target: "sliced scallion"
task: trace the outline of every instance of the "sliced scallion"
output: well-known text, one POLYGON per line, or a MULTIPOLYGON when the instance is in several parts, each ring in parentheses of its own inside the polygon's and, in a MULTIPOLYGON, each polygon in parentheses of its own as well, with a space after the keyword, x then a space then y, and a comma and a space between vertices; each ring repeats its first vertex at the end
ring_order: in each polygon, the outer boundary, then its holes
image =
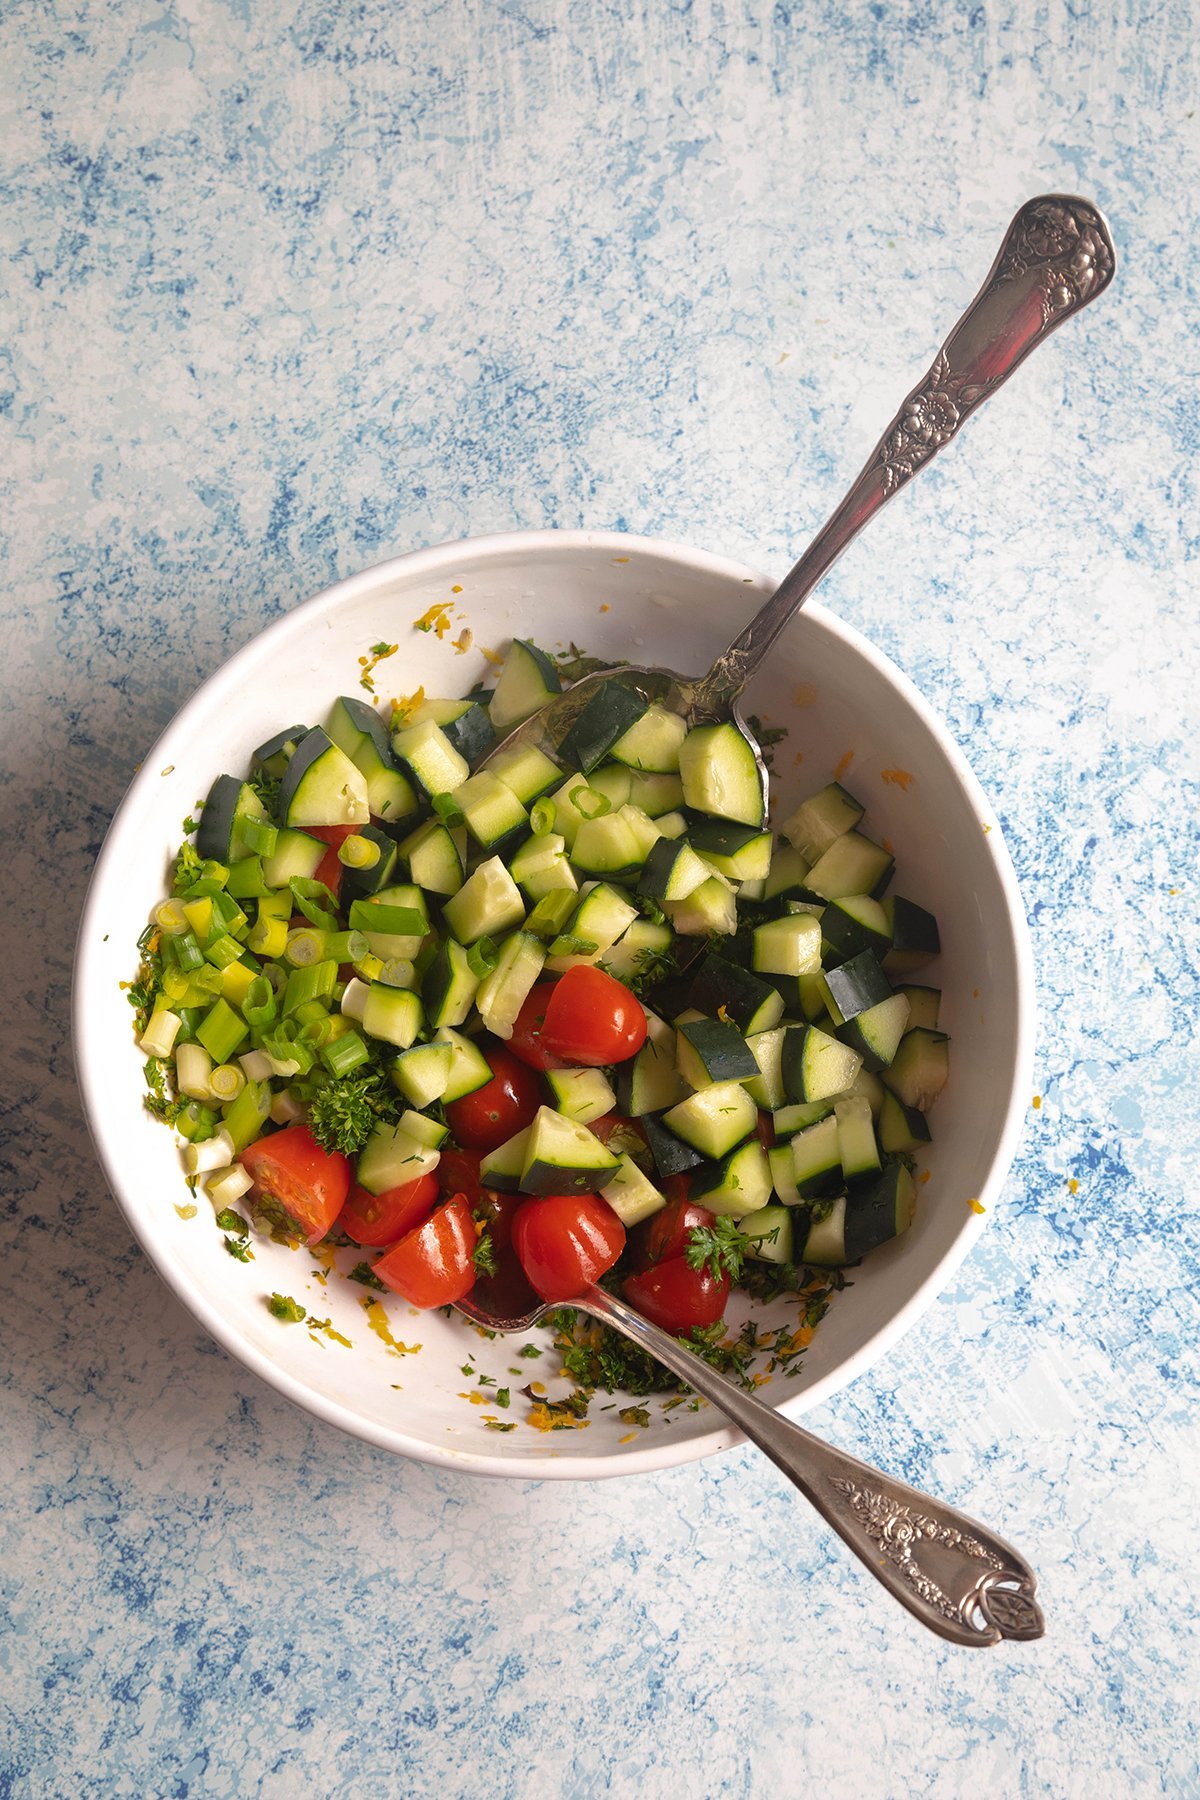
POLYGON ((380 846, 368 838, 352 832, 343 842, 338 851, 338 859, 341 864, 352 869, 370 869, 378 863, 381 853, 380 846))

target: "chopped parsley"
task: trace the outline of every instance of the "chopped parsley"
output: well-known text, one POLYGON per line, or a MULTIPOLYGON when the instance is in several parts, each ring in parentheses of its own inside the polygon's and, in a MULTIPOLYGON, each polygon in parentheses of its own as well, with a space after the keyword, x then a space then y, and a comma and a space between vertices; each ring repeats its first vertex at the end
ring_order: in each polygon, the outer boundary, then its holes
POLYGON ((226 1252, 237 1261, 246 1262, 253 1260, 253 1255, 246 1240, 238 1237, 230 1236, 224 1236, 223 1241, 226 1252))
POLYGON ((606 659, 591 656, 580 650, 575 643, 571 642, 567 651, 549 653, 549 659, 555 665, 561 680, 569 684, 581 679, 585 676, 615 666, 606 659))
POLYGON ((733 1217, 723 1215, 716 1218, 713 1226, 692 1226, 684 1255, 688 1266, 694 1270, 708 1273, 715 1281, 726 1275, 733 1284, 740 1279, 749 1241, 738 1229, 733 1217))
POLYGON ((787 727, 766 727, 756 715, 747 715, 746 723, 759 745, 764 765, 768 770, 772 770, 774 766, 772 751, 775 746, 788 736, 787 727))
POLYGON ((233 1209, 225 1208, 216 1215, 216 1224, 221 1231, 233 1234, 238 1237, 245 1238, 249 1236, 249 1226, 246 1220, 233 1209))
POLYGON ((497 1273, 497 1264, 493 1242, 489 1231, 485 1228, 480 1234, 472 1253, 472 1260, 478 1275, 493 1276, 497 1273))
POLYGON ((383 1292, 387 1291, 384 1283, 375 1275, 371 1264, 364 1260, 349 1271, 347 1278, 367 1288, 383 1292))
POLYGON ((498 1388, 493 1398, 495 1403, 500 1407, 506 1409, 510 1406, 511 1395, 509 1387, 498 1388))
POLYGON ((153 1116, 169 1125, 173 1125, 187 1104, 186 1099, 172 1095, 168 1089, 167 1078, 168 1066, 173 1070, 173 1065, 161 1058, 151 1057, 146 1060, 144 1068, 145 1080, 149 1092, 144 1099, 144 1105, 153 1116))
POLYGON ((368 1065, 341 1079, 316 1074, 299 1088, 307 1106, 309 1129, 323 1150, 351 1155, 361 1150, 378 1121, 393 1122, 399 1116, 398 1097, 381 1067, 368 1065))

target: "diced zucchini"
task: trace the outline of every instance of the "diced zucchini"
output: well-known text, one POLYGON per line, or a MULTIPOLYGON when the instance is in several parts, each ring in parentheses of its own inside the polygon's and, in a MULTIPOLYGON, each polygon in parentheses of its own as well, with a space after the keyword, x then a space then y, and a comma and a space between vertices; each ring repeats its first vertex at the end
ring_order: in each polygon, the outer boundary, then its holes
POLYGON ((862 1056, 865 1070, 872 1072, 882 1071, 892 1063, 908 1025, 909 1015, 909 1002, 903 994, 892 994, 887 999, 860 1013, 838 1030, 839 1038, 862 1056))
POLYGON ((486 1085, 493 1079, 493 1071, 484 1054, 476 1042, 448 1026, 442 1025, 438 1028, 434 1043, 449 1047, 452 1057, 448 1082, 442 1098, 447 1103, 460 1099, 486 1085))
POLYGON ((745 1083, 748 1092, 759 1107, 765 1110, 773 1110, 784 1105, 786 1097, 783 1085, 781 1064, 782 1048, 786 1027, 778 1026, 771 1029, 751 1034, 746 1041, 756 1060, 759 1070, 758 1076, 745 1083))
POLYGON ((483 1186, 503 1191, 516 1191, 522 1186, 521 1178, 531 1127, 526 1127, 495 1149, 484 1154, 480 1166, 480 1181, 483 1186))
POLYGON ((767 900, 807 894, 806 880, 811 865, 794 847, 786 843, 777 843, 773 852, 769 871, 765 881, 763 898, 767 900))
POLYGON ((655 823, 638 805, 628 802, 619 807, 617 815, 630 829, 638 846, 640 857, 643 862, 663 835, 655 823))
POLYGON ((677 774, 630 771, 630 784, 628 802, 639 807, 650 817, 657 820, 671 813, 682 805, 683 794, 682 783, 677 774))
POLYGON ((470 772, 468 762, 453 746, 441 728, 428 718, 423 723, 409 726, 395 733, 392 738, 392 748, 395 755, 410 773, 420 790, 430 797, 458 790, 466 781, 470 772))
POLYGON ((758 1062, 736 1025, 729 1021, 711 1018, 702 1018, 681 1024, 676 1035, 676 1059, 679 1072, 693 1090, 699 1090, 720 1082, 753 1080, 759 1073, 758 1062))
POLYGON ((584 821, 577 831, 570 859, 581 872, 594 875, 631 875, 641 868, 644 856, 638 837, 622 810, 584 821))
POLYGON ((885 1091, 877 1126, 879 1143, 883 1151, 890 1155, 912 1153, 930 1141, 930 1129, 923 1113, 916 1108, 905 1106, 894 1093, 885 1091))
POLYGON ((838 1193, 843 1187, 843 1168, 836 1115, 831 1115, 794 1135, 790 1140, 793 1174, 799 1196, 806 1200, 838 1193))
POLYGON ((363 1030, 367 1035, 395 1045, 402 1050, 407 1049, 414 1043, 424 1021, 423 1007, 419 995, 406 988, 387 986, 380 982, 370 982, 361 1018, 363 1030))
POLYGON ((491 723, 497 734, 504 735, 544 706, 548 701, 561 692, 561 679, 552 661, 534 645, 524 640, 514 639, 503 666, 489 705, 491 723))
POLYGON ((854 1095, 837 1099, 834 1110, 842 1171, 847 1187, 852 1187, 877 1173, 882 1165, 868 1100, 863 1096, 854 1095))
POLYGON ((811 1212, 807 1234, 803 1237, 799 1260, 804 1264, 819 1267, 841 1267, 847 1260, 845 1250, 845 1218, 847 1197, 843 1194, 811 1212))
POLYGON ((356 1178, 359 1184, 375 1196, 435 1170, 441 1157, 438 1149, 419 1142, 398 1125, 380 1121, 374 1127, 369 1138, 358 1154, 356 1165, 356 1178))
POLYGON ((873 1118, 877 1121, 886 1092, 878 1074, 864 1066, 860 1069, 848 1093, 860 1095, 866 1099, 873 1118))
POLYGON ((710 952, 702 961, 692 983, 689 996, 692 1004, 706 1014, 717 1015, 724 1009, 724 1014, 747 1036, 771 1029, 782 1016, 785 1004, 778 990, 760 976, 743 968, 715 952, 710 952))
POLYGON ((577 890, 573 887, 552 889, 540 897, 524 923, 523 929, 532 933, 544 942, 550 941, 564 931, 577 905, 577 890))
POLYGON ((395 842, 384 832, 369 824, 358 828, 354 835, 375 850, 375 861, 359 868, 349 864, 342 864, 339 905, 345 911, 353 901, 368 898, 389 885, 396 872, 398 854, 395 842))
POLYGON ((562 935, 565 941, 592 945, 592 950, 557 950, 553 944, 547 966, 554 972, 581 964, 597 962, 637 919, 637 909, 609 883, 597 882, 582 897, 562 935))
POLYGON ((777 1140, 788 1140, 799 1132, 829 1116, 833 1110, 831 1099, 811 1102, 790 1103, 773 1110, 773 1127, 777 1140))
POLYGON ((410 717, 409 724, 416 725, 431 720, 441 727, 451 745, 473 766, 488 753, 495 741, 495 735, 487 706, 477 699, 469 698, 456 700, 433 698, 425 701, 410 717))
POLYGON ((733 935, 737 928, 736 900, 732 889, 722 877, 713 874, 683 900, 665 902, 664 907, 677 933, 684 936, 733 935))
POLYGON ((727 1154, 704 1164, 693 1173, 689 1187, 689 1198, 717 1214, 739 1218, 756 1212, 767 1204, 773 1190, 767 1154, 757 1137, 750 1137, 727 1154))
POLYGON ((268 815, 255 789, 248 783, 228 775, 219 775, 213 783, 203 807, 196 833, 196 851, 199 856, 226 865, 251 853, 251 848, 242 836, 241 825, 246 819, 268 824, 268 815))
POLYGON ((406 1108, 397 1123, 398 1129, 420 1144, 435 1149, 439 1148, 449 1134, 448 1126, 422 1112, 406 1108))
POLYGON ((559 765, 534 745, 517 743, 500 749, 489 761, 488 770, 507 787, 525 807, 560 784, 563 772, 559 765))
POLYGON ((447 897, 456 893, 463 884, 464 874, 463 858, 458 843, 450 830, 440 819, 431 818, 402 840, 398 847, 399 857, 406 862, 413 883, 434 894, 447 897))
POLYGON ((454 792, 454 801, 461 810, 470 834, 483 850, 492 849, 514 835, 528 829, 528 816, 525 808, 515 794, 489 767, 466 778, 454 792))
POLYGON ((475 995, 475 1006, 486 1028, 502 1039, 510 1037, 520 1009, 542 971, 546 958, 545 947, 534 935, 517 931, 501 947, 495 968, 482 981, 475 995))
POLYGON ((320 727, 315 727, 303 738, 289 761, 281 781, 278 805, 281 822, 290 827, 345 825, 364 825, 369 822, 370 812, 366 781, 362 774, 320 727))
POLYGON ((648 1114, 641 1117, 641 1123, 659 1178, 665 1180, 674 1175, 687 1172, 699 1166, 704 1160, 702 1153, 685 1142, 662 1124, 657 1116, 648 1114))
POLYGON ((940 939, 937 921, 931 913, 900 896, 893 896, 883 903, 891 935, 891 945, 883 964, 890 974, 906 975, 921 967, 940 952, 940 939))
POLYGON ((677 809, 668 812, 652 815, 661 836, 675 838, 685 835, 688 828, 688 821, 683 813, 677 809))
POLYGON ((864 952, 824 974, 819 984, 826 1007, 834 1023, 839 1026, 880 1003, 893 997, 891 985, 876 957, 870 952, 864 952))
POLYGON ((271 890, 284 889, 292 878, 311 879, 325 856, 328 846, 321 840, 296 830, 279 829, 274 851, 262 859, 263 880, 271 890))
POLYGON ((783 833, 801 856, 811 865, 816 863, 837 839, 857 826, 865 813, 865 808, 837 783, 832 783, 800 805, 784 824, 783 833))
POLYGON ((659 959, 659 967, 670 954, 673 937, 670 927, 647 919, 636 918, 611 947, 602 953, 600 960, 607 971, 628 984, 642 977, 653 959, 659 959))
POLYGON ((618 763, 606 763, 588 773, 587 780, 592 792, 601 794, 608 800, 612 811, 616 811, 630 801, 633 782, 632 772, 618 763))
POLYGON ((829 903, 821 915, 822 954, 827 966, 833 967, 846 962, 864 952, 870 952, 882 960, 891 946, 891 933, 884 904, 865 895, 843 896, 829 903))
POLYGON ((748 1254, 756 1260, 779 1264, 791 1263, 793 1255, 793 1219, 785 1205, 764 1205, 761 1209, 740 1219, 737 1228, 748 1241, 748 1254))
POLYGON ((686 806, 693 810, 759 827, 765 819, 762 776, 751 745, 731 720, 719 724, 696 727, 688 732, 679 749, 679 765, 686 806))
POLYGON ((661 903, 669 901, 682 901, 710 879, 711 871, 707 865, 685 840, 661 836, 649 852, 639 875, 637 884, 638 892, 661 903))
POLYGON ((821 926, 817 919, 807 915, 788 915, 754 927, 752 938, 752 968, 760 973, 793 977, 818 971, 821 965, 821 926))
POLYGON ((494 855, 480 864, 443 908, 443 916, 448 928, 460 943, 471 944, 484 936, 497 937, 521 924, 526 913, 519 890, 501 859, 494 855))
POLYGON ((902 1039, 891 1064, 882 1074, 883 1082, 905 1106, 927 1111, 942 1091, 949 1074, 948 1037, 942 1033, 920 1028, 908 1031, 902 1039))
POLYGON ((599 1192, 628 1230, 658 1212, 666 1205, 665 1198, 628 1154, 621 1154, 617 1172, 599 1192))
POLYGON ((529 898, 537 900, 556 890, 564 890, 572 894, 578 889, 578 882, 566 854, 565 841, 560 834, 552 832, 542 836, 530 835, 511 857, 509 867, 513 877, 529 898))
POLYGON ((826 1217, 814 1220, 799 1259, 808 1265, 834 1267, 853 1263, 873 1249, 908 1230, 915 1210, 915 1189, 912 1176, 902 1163, 890 1164, 868 1184, 835 1201, 826 1217))
POLYGON ((838 838, 811 868, 806 880, 807 889, 819 898, 828 901, 851 895, 879 896, 885 889, 894 866, 894 859, 888 851, 856 831, 849 831, 838 838))
POLYGON ((422 997, 430 1024, 438 1028, 459 1026, 467 1020, 481 978, 471 969, 466 948, 453 939, 445 939, 440 945, 422 980, 422 997))
POLYGON ((647 1114, 660 1112, 686 1098, 689 1090, 676 1065, 676 1033, 652 1012, 647 1011, 647 1040, 633 1058, 617 1066, 616 1075, 617 1085, 616 1098, 619 1111, 629 1117, 640 1118, 647 1114))
POLYGON ((618 1159, 585 1127, 544 1105, 539 1110, 529 1128, 519 1186, 530 1194, 597 1192, 611 1181, 619 1166, 618 1159))
POLYGON ((551 1093, 555 1109, 565 1117, 586 1125, 616 1109, 616 1098, 613 1089, 603 1071, 597 1068, 580 1067, 545 1071, 545 1079, 551 1093))
POLYGON ((739 1082, 728 1081, 715 1084, 692 1095, 663 1114, 663 1122, 671 1132, 709 1159, 718 1159, 723 1156, 753 1130, 757 1119, 757 1110, 753 1101, 739 1082))
POLYGON ((687 731, 686 723, 679 715, 669 712, 656 703, 649 706, 646 710, 611 747, 611 755, 617 760, 641 771, 673 773, 679 770, 679 751, 687 731))
POLYGON ((391 1067, 391 1079, 404 1097, 416 1108, 424 1108, 443 1098, 450 1080, 454 1051, 449 1043, 434 1042, 415 1046, 396 1056, 391 1067))
POLYGON ((345 696, 335 701, 326 725, 329 737, 353 762, 365 778, 371 814, 393 825, 398 824, 418 810, 419 801, 412 787, 396 763, 387 727, 375 708, 353 697, 345 696))
POLYGON ((308 732, 309 726, 298 725, 286 729, 274 735, 254 750, 251 757, 252 768, 265 774, 273 780, 281 778, 291 757, 299 743, 308 732))
POLYGON ((563 762, 587 773, 596 767, 631 727, 641 720, 647 710, 647 703, 642 696, 618 679, 597 683, 558 746, 563 762))
POLYGON ((774 1193, 785 1206, 797 1206, 802 1204, 802 1198, 797 1187, 793 1157, 790 1142, 775 1144, 767 1153, 768 1163, 774 1193))
POLYGON ((741 883, 764 880, 769 872, 771 861, 771 834, 757 827, 708 818, 697 820, 689 830, 689 839, 693 847, 715 871, 741 883))
POLYGON ((814 1026, 790 1027, 784 1040, 781 1063, 784 1086, 789 1100, 796 1102, 822 1100, 844 1092, 852 1085, 861 1065, 861 1056, 814 1026))

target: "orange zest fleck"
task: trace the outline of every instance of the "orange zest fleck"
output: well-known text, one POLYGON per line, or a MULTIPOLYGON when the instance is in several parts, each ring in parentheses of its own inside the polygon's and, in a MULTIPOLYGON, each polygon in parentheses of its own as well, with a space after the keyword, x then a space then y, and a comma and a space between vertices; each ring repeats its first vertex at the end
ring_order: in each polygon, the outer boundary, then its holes
POLYGON ((918 1179, 922 1185, 927 1183, 931 1177, 931 1171, 927 1169, 920 1171, 918 1179))
POLYGON ((636 1440, 638 1434, 636 1431, 627 1434, 618 1440, 620 1445, 624 1445, 636 1440))
POLYGON ((450 591, 455 594, 461 593, 464 590, 460 584, 453 584, 450 591))
POLYGON ((799 707, 807 707, 815 704, 818 697, 818 690, 815 684, 806 682, 798 685, 793 692, 793 703, 799 707))
POLYGON ((432 603, 420 617, 413 621, 413 628, 422 632, 434 631, 440 641, 450 631, 452 602, 432 603))
POLYGON ((1080 1182, 1074 1177, 1068 1179, 1068 1189, 1072 1195, 1078 1194, 1080 1187, 1080 1182))
POLYGON ((985 1214, 986 1209, 982 1203, 977 1198, 973 1197, 967 1200, 968 1207, 976 1214, 979 1215, 985 1214))
POLYGON ((854 750, 847 750, 839 760, 834 770, 834 780, 839 781, 848 770, 854 758, 854 750))
POLYGON ((1042 1098, 1040 1094, 1034 1094, 1032 1101, 1032 1106, 1034 1110, 1040 1110, 1042 1106, 1042 1098))
POLYGON ((881 770, 881 779, 886 783, 897 786, 903 791, 907 791, 913 782, 915 778, 910 772, 900 768, 881 770))
POLYGON ((543 1402, 538 1402, 532 1407, 527 1423, 539 1431, 548 1432, 563 1429, 583 1429, 588 1427, 590 1421, 552 1410, 543 1402))
POLYGON ((409 723, 417 711, 424 705, 426 697, 423 685, 410 695, 397 697, 392 700, 391 726, 393 730, 401 729, 409 723))
POLYGON ((416 1354, 421 1348, 420 1343, 409 1346, 394 1337, 391 1331, 386 1311, 381 1302, 367 1295, 361 1300, 371 1331, 384 1342, 389 1354, 400 1356, 416 1354))
MULTIPOLYGON (((598 611, 602 614, 608 613, 611 610, 610 603, 601 603, 598 611)), ((625 1442, 629 1440, 621 1440, 625 1442)))
POLYGON ((397 653, 399 645, 380 642, 372 646, 369 654, 358 658, 362 673, 360 677, 360 686, 370 693, 375 694, 373 671, 380 662, 397 653))
POLYGON ((613 559, 616 564, 628 564, 631 559, 627 556, 621 556, 613 559))
POLYGON ((481 652, 490 665, 497 667, 501 667, 504 660, 502 656, 485 646, 479 645, 481 652))

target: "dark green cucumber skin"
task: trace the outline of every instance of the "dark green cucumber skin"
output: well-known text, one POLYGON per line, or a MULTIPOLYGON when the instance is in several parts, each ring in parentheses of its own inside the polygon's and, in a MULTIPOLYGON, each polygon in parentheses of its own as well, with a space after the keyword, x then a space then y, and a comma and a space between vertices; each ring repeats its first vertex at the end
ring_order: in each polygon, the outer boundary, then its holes
POLYGON ((421 987, 422 1002, 431 1018, 440 1016, 456 980, 456 972, 452 966, 446 940, 438 947, 423 977, 421 987))
POLYGON ((274 778, 281 776, 287 761, 297 744, 308 734, 309 726, 296 726, 280 732, 256 748, 252 754, 251 761, 252 767, 261 769, 274 778), (278 766, 270 766, 278 761, 278 766))
POLYGON ((399 770, 400 766, 393 753, 389 731, 384 721, 375 708, 351 696, 340 696, 339 701, 351 722, 356 728, 369 738, 386 767, 399 770))
POLYGON ((676 862, 686 847, 686 840, 662 837, 655 842, 641 867, 637 880, 637 892, 644 897, 660 902, 665 899, 671 875, 676 862))
POLYGON ((845 1020, 849 1021, 858 1014, 891 997, 894 990, 877 957, 871 951, 864 951, 834 969, 826 971, 825 980, 845 1020))
POLYGON ((388 885, 395 871, 397 860, 397 849, 394 840, 382 830, 372 824, 359 828, 357 834, 377 846, 381 852, 378 860, 370 869, 355 869, 342 864, 340 891, 340 906, 346 912, 353 901, 370 897, 388 885))
POLYGON ((581 1194, 597 1192, 609 1183, 621 1165, 615 1160, 606 1167, 595 1169, 573 1169, 546 1162, 535 1162, 522 1175, 518 1185, 522 1191, 536 1196, 550 1194, 581 1194))
POLYGON ((760 1073, 757 1060, 735 1023, 714 1018, 687 1022, 679 1027, 680 1034, 685 1037, 701 1061, 711 1081, 741 1080, 755 1077, 760 1073))
POLYGON ((872 1183, 851 1189, 847 1199, 844 1233, 845 1259, 847 1263, 857 1261, 872 1250, 898 1235, 898 1213, 904 1181, 911 1179, 903 1163, 892 1163, 872 1183))
POLYGON ((281 782, 278 809, 280 819, 286 823, 296 792, 304 777, 317 762, 334 747, 332 741, 322 727, 311 728, 290 759, 281 782))
POLYGON ((741 1031, 745 1031, 760 1007, 776 990, 775 984, 711 951, 705 958, 693 979, 689 1002, 698 1009, 714 1015, 724 1006, 727 1016, 741 1031))
POLYGON ((706 1160, 701 1153, 685 1143, 653 1116, 647 1115, 640 1120, 659 1176, 664 1179, 672 1175, 687 1172, 698 1167, 706 1160))
POLYGON ((841 910, 839 901, 827 903, 821 918, 822 938, 822 960, 828 973, 830 968, 842 965, 864 952, 869 952, 881 959, 890 946, 867 928, 841 910))
POLYGON ((231 839, 237 807, 244 783, 236 777, 222 774, 215 779, 204 804, 196 834, 196 851, 201 858, 225 863, 229 859, 231 839))
POLYGON ((764 827, 725 820, 688 810, 689 825, 686 835, 693 848, 713 855, 732 856, 748 844, 764 835, 764 827))
POLYGON ((897 894, 890 901, 893 929, 892 949, 899 953, 916 953, 931 957, 940 952, 940 937, 936 918, 925 909, 897 894))
POLYGON ((459 718, 441 727, 449 742, 472 767, 486 755, 496 742, 496 737, 485 705, 475 700, 459 718))
POLYGON ((647 703, 614 681, 596 688, 558 746, 557 757, 564 767, 580 769, 585 775, 597 767, 620 737, 646 713, 647 703))

